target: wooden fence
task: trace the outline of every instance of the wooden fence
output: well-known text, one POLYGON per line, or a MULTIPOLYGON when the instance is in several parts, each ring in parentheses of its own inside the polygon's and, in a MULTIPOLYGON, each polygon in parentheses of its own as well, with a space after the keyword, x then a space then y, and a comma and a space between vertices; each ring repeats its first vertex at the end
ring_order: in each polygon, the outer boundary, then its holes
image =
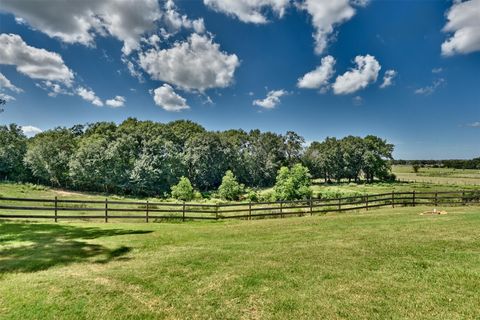
POLYGON ((246 202, 219 204, 175 203, 140 201, 84 200, 45 199, 15 198, 0 197, 0 219, 46 219, 56 221, 70 219, 90 220, 100 219, 106 222, 119 219, 141 220, 145 222, 175 219, 183 221, 197 219, 217 220, 222 219, 248 219, 272 217, 300 216, 331 212, 339 212, 357 210, 367 210, 380 207, 388 207, 426 205, 435 207, 480 204, 480 190, 468 191, 430 192, 395 192, 336 198, 325 198, 289 201, 265 202, 246 202))

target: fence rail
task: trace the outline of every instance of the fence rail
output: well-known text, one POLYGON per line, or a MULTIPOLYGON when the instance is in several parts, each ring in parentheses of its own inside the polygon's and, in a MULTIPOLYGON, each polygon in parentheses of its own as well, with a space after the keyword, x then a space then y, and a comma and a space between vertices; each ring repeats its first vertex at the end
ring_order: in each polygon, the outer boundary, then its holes
POLYGON ((67 200, 55 198, 51 199, 0 197, 0 219, 51 219, 55 221, 71 219, 79 219, 83 220, 100 219, 106 221, 120 219, 139 219, 146 222, 164 220, 175 219, 184 221, 189 220, 250 219, 257 218, 299 216, 331 212, 342 212, 356 210, 367 210, 380 207, 413 206, 420 205, 447 206, 480 204, 480 190, 469 191, 407 192, 395 192, 334 198, 297 200, 293 201, 261 202, 245 202, 222 204, 171 203, 142 201, 86 200, 67 200))

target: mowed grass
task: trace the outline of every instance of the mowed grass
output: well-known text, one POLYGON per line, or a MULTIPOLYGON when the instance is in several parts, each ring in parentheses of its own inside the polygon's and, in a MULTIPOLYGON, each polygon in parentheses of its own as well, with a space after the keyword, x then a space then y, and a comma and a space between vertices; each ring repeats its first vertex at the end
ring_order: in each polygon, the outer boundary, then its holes
POLYGON ((243 221, 198 222, 153 224, 133 223, 104 224, 84 223, 41 224, 13 221, 0 223, 0 319, 476 319, 480 318, 480 207, 438 208, 448 210, 448 215, 420 216, 420 212, 432 208, 410 207, 341 214, 337 213, 312 217, 243 221))

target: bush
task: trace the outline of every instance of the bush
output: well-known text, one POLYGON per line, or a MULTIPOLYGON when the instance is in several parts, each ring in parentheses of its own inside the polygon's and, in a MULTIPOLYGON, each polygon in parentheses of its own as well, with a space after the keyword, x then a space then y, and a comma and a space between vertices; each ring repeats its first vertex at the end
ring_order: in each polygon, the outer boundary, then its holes
POLYGON ((222 182, 218 189, 218 195, 221 199, 226 200, 238 200, 244 191, 244 186, 239 183, 238 182, 232 171, 228 170, 222 179, 222 182))
POLYGON ((290 169, 286 167, 282 167, 279 171, 276 179, 276 183, 274 188, 275 192, 275 196, 277 200, 289 200, 306 199, 312 196, 312 192, 310 188, 311 182, 311 177, 308 168, 307 168, 300 164, 296 164, 290 169))
POLYGON ((194 190, 189 179, 185 177, 181 177, 180 180, 177 185, 172 186, 171 189, 171 196, 176 199, 178 200, 189 201, 195 198, 195 194, 194 190))
POLYGON ((252 202, 258 202, 260 197, 259 198, 259 194, 256 191, 252 189, 248 189, 247 191, 246 200, 248 200, 252 202))

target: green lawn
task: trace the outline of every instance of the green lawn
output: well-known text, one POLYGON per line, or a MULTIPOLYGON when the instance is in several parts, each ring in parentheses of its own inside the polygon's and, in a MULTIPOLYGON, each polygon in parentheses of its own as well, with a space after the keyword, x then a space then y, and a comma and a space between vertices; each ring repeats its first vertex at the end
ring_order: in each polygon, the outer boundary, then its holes
POLYGON ((425 207, 411 207, 297 218, 235 221, 146 224, 140 223, 99 224, 95 223, 68 223, 50 224, 13 222, 0 222, 0 319, 312 319, 480 319, 480 207, 440 208, 448 211, 448 215, 420 216, 425 207))

